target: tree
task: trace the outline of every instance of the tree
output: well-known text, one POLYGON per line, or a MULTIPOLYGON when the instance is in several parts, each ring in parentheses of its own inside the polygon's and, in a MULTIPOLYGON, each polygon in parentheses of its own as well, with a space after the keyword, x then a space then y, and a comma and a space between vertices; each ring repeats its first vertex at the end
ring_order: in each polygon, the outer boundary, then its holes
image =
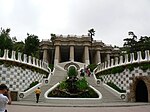
POLYGON ((15 42, 13 46, 13 50, 17 51, 18 52, 24 52, 24 49, 25 45, 23 41, 19 42, 15 42))
POLYGON ((138 42, 138 50, 144 51, 145 50, 150 50, 150 37, 146 36, 142 37, 142 35, 138 42))
POLYGON ((137 44, 137 37, 134 33, 130 31, 129 33, 128 31, 128 36, 129 34, 130 38, 125 38, 124 41, 125 41, 123 46, 124 46, 125 49, 126 47, 126 51, 129 52, 133 52, 137 50, 137 48, 135 47, 137 44))
POLYGON ((95 32, 93 28, 87 31, 90 32, 87 34, 91 37, 91 41, 93 41, 93 36, 95 36, 95 32))
POLYGON ((53 57, 54 53, 54 43, 56 36, 56 35, 52 33, 51 36, 52 48, 52 54, 51 59, 52 57, 51 61, 51 64, 53 64, 53 60, 54 56, 53 57))
POLYGON ((38 36, 32 34, 28 34, 27 32, 27 39, 26 37, 25 42, 24 53, 28 55, 33 56, 38 58, 39 56, 39 41, 38 36))
MULTIPOLYGON (((87 31, 89 32, 88 35, 89 36, 91 37, 91 48, 92 48, 93 36, 95 36, 95 32, 93 28, 87 31)), ((91 62, 92 64, 92 59, 93 55, 92 57, 93 54, 91 49, 91 62)))
POLYGON ((9 34, 10 33, 10 29, 8 27, 6 30, 1 28, 0 37, 0 49, 2 50, 7 49, 12 50, 13 46, 13 42, 9 34))
POLYGON ((124 40, 125 42, 123 46, 124 46, 123 49, 123 50, 127 51, 127 53, 135 52, 140 51, 150 50, 150 37, 146 36, 142 37, 141 35, 141 37, 138 41, 137 39, 137 35, 136 37, 135 34, 132 32, 127 33, 129 34, 130 38, 125 38, 124 40))

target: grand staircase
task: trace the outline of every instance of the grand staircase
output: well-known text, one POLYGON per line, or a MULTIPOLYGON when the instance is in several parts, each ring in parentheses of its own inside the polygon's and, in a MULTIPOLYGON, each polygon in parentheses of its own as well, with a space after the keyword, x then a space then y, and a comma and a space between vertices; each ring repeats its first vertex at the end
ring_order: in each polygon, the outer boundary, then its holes
MULTIPOLYGON (((94 101, 91 101, 93 100, 87 102, 91 103, 89 102, 94 103, 105 103, 112 102, 110 103, 117 102, 124 102, 121 100, 113 94, 111 93, 102 86, 104 85, 99 85, 99 86, 95 84, 95 81, 93 76, 87 77, 89 76, 85 76, 89 84, 98 90, 102 95, 102 99, 94 101)), ((67 77, 67 73, 64 69, 59 66, 56 66, 55 69, 55 71, 53 75, 51 76, 50 83, 49 85, 43 85, 41 88, 42 93, 41 93, 40 97, 39 102, 45 102, 45 100, 44 95, 46 91, 57 83, 63 80, 67 77)), ((34 102, 36 101, 35 97, 35 93, 34 92, 32 93, 28 96, 27 97, 22 99, 22 101, 27 101, 34 102)), ((55 100, 51 100, 51 103, 55 103, 57 104, 64 103, 64 101, 62 99, 61 101, 55 100)), ((65 103, 70 103, 70 104, 74 102, 70 101, 70 102, 68 101, 66 102, 65 103)), ((86 99, 85 102, 86 103, 87 103, 86 99)), ((77 103, 81 103, 79 102, 77 101, 77 103)))
POLYGON ((86 77, 87 80, 90 85, 91 85, 99 91, 101 91, 99 92, 103 95, 102 96, 101 102, 105 103, 112 102, 122 102, 122 100, 121 100, 113 94, 111 93, 106 89, 105 89, 103 85, 96 85, 95 81, 93 76, 89 76, 91 77, 86 77))

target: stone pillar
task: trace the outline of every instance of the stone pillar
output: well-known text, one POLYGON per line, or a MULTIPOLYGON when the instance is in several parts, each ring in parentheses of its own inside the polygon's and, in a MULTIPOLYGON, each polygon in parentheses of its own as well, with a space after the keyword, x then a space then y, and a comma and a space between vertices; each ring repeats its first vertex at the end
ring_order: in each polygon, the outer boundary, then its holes
POLYGON ((107 61, 110 60, 110 54, 107 54, 107 61))
POLYGON ((12 51, 12 55, 11 58, 12 60, 16 60, 16 55, 15 57, 16 51, 12 51))
POLYGON ((32 64, 32 59, 31 61, 32 57, 30 55, 28 58, 28 63, 31 64, 32 64))
POLYGON ((74 46, 70 46, 70 61, 74 61, 74 46))
POLYGON ((97 52, 97 58, 96 62, 99 63, 101 63, 101 57, 99 49, 97 52))
POLYGON ((84 52, 85 60, 86 65, 89 65, 90 61, 89 63, 89 51, 88 46, 85 46, 84 52))
POLYGON ((22 62, 21 55, 23 53, 18 52, 18 61, 22 62))
POLYGON ((48 57, 47 59, 48 52, 47 54, 47 49, 44 49, 43 56, 43 61, 47 62, 48 60, 47 61, 48 57))
POLYGON ((8 52, 10 51, 5 49, 4 52, 3 58, 8 59, 8 52))
POLYGON ((28 55, 24 54, 24 63, 27 63, 27 56, 28 55))
POLYGON ((35 65, 35 57, 33 57, 33 65, 35 65))
POLYGON ((60 51, 60 47, 58 46, 56 46, 55 50, 55 54, 54 65, 58 64, 59 63, 60 51))

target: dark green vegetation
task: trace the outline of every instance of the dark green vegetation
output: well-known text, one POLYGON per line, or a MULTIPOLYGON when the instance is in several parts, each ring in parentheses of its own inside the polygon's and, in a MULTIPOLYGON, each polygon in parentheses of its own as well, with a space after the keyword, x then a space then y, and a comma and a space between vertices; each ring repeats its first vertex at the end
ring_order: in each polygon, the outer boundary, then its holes
POLYGON ((34 81, 36 82, 32 82, 26 90, 23 91, 26 91, 33 87, 39 83, 38 81, 34 81))
POLYGON ((74 66, 70 66, 72 67, 69 67, 68 74, 68 78, 60 83, 60 85, 53 90, 48 94, 48 97, 55 97, 70 98, 97 98, 99 97, 97 93, 91 88, 89 86, 84 76, 82 79, 78 79, 77 76, 77 71, 74 66))
POLYGON ((138 39, 136 35, 132 32, 128 32, 130 36, 131 35, 133 37, 129 38, 125 38, 124 41, 125 41, 123 46, 122 50, 127 52, 128 53, 140 51, 150 50, 150 37, 146 36, 141 36, 139 40, 138 39))
POLYGON ((38 36, 32 34, 28 34, 27 32, 27 36, 24 41, 23 43, 23 41, 17 42, 17 41, 16 37, 10 37, 10 31, 11 31, 8 27, 6 30, 1 28, 0 35, 0 48, 3 52, 4 49, 7 49, 11 51, 13 50, 17 52, 21 52, 28 55, 33 56, 37 58, 39 58, 39 41, 38 36))
POLYGON ((126 91, 121 89, 112 82, 107 82, 107 86, 108 85, 117 91, 121 93, 125 93, 126 91))

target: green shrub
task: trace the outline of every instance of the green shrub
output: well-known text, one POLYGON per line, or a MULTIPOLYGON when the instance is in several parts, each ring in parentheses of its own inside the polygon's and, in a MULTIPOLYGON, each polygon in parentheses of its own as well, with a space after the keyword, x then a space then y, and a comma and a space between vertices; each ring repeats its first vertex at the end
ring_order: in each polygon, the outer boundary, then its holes
POLYGON ((89 67, 87 68, 90 68, 90 71, 93 72, 93 70, 98 66, 95 64, 91 64, 87 66, 89 67))
POLYGON ((107 86, 108 85, 117 91, 121 93, 127 92, 126 91, 121 89, 112 82, 107 82, 107 86))
POLYGON ((66 81, 62 81, 59 86, 59 89, 63 89, 61 90, 66 89, 68 88, 68 83, 67 85, 66 81))
POLYGON ((78 75, 77 72, 76 68, 74 66, 70 66, 68 72, 68 76, 71 77, 76 77, 78 75))
POLYGON ((32 82, 27 89, 23 90, 26 91, 31 88, 38 84, 40 82, 36 81, 34 82, 32 82))
POLYGON ((89 86, 86 79, 84 78, 86 77, 82 78, 82 79, 77 81, 76 84, 76 85, 79 90, 79 91, 86 90, 89 86))

